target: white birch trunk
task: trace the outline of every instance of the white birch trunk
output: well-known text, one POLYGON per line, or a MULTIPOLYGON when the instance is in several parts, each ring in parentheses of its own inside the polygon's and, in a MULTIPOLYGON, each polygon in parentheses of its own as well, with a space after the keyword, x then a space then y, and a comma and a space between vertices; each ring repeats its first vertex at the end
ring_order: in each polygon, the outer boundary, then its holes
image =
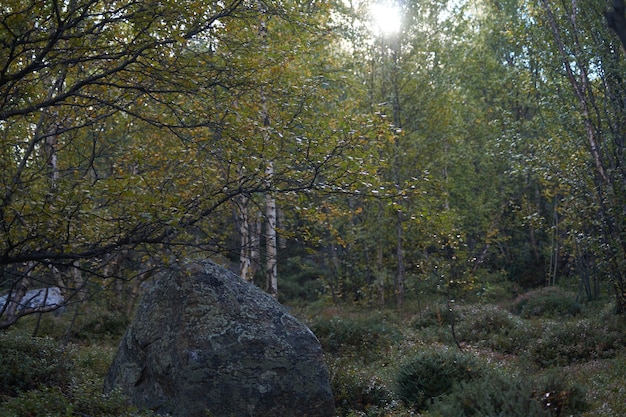
POLYGON ((247 281, 252 281, 252 277, 250 273, 251 269, 250 242, 250 222, 248 210, 248 197, 239 194, 235 200, 235 214, 240 236, 240 264, 239 268, 240 272, 239 275, 247 281))
MULTIPOLYGON (((266 186, 267 184, 265 213, 266 221, 266 274, 267 290, 270 295, 277 297, 278 290, 277 283, 277 244, 276 223, 277 215, 276 202, 271 190, 274 173, 274 169, 273 160, 268 160, 266 167, 266 186)), ((267 99, 265 93, 262 89, 260 94, 261 112, 260 116, 263 128, 263 139, 264 143, 269 143, 270 139, 270 120, 268 112, 267 99)), ((259 36, 264 54, 267 49, 267 10, 265 4, 259 0, 258 5, 260 15, 259 32, 259 36)))
MULTIPOLYGON (((267 289, 268 293, 274 297, 277 297, 278 290, 277 283, 277 254, 276 213, 276 202, 270 190, 266 195, 266 271, 267 289)), ((270 161, 266 169, 266 173, 269 180, 273 175, 273 165, 270 161)))

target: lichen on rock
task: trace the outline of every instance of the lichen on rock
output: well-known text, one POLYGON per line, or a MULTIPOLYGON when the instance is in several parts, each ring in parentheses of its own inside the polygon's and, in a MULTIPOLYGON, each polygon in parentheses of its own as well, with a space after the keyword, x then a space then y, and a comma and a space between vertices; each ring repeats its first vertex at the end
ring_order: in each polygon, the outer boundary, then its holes
POLYGON ((129 397, 135 406, 178 417, 214 416, 271 416, 326 417, 334 416, 333 398, 320 344, 311 331, 291 315, 272 297, 211 261, 201 261, 173 267, 152 285, 140 302, 135 318, 127 330, 105 381, 105 391, 119 386, 129 397))

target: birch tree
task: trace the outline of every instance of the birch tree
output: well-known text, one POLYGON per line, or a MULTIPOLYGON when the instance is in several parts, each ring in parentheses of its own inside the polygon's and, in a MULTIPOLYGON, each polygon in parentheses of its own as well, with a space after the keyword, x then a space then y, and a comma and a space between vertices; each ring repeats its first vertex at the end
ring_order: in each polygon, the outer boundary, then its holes
MULTIPOLYGON (((131 258, 126 264, 165 265, 187 256, 209 256, 223 250, 221 235, 231 202, 239 196, 296 193, 316 188, 324 171, 332 179, 333 162, 351 147, 345 137, 330 135, 324 141, 304 123, 315 111, 311 104, 324 95, 322 73, 299 72, 304 59, 293 65, 287 82, 274 84, 303 49, 286 54, 277 42, 268 42, 270 58, 261 63, 257 53, 259 8, 241 1, 205 4, 191 0, 177 3, 122 1, 77 0, 73 3, 4 1, 1 9, 0 96, 0 182, 2 189, 0 204, 0 291, 13 297, 30 276, 38 280, 25 286, 60 284, 69 301, 78 288, 64 278, 49 280, 51 270, 66 271, 78 264, 85 278, 104 286, 116 279, 142 276, 145 267, 122 269, 106 265, 122 254, 131 258), (263 87, 268 93, 268 110, 277 122, 267 127, 259 125, 259 93, 263 87), (268 129, 284 139, 271 145, 259 133, 268 129), (271 183, 265 170, 267 161, 275 161, 271 183), (274 86, 281 94, 271 95, 268 86, 274 86), (50 191, 53 177, 56 190, 50 191)), ((33 309, 17 309, 7 316, 6 302, 0 309, 0 327, 8 327, 33 309)), ((273 11, 287 22, 304 20, 310 13, 280 7, 273 11)), ((323 36, 309 21, 310 45, 324 45, 323 36)))
MULTIPOLYGON (((622 313, 626 310, 626 278, 624 274, 624 263, 626 259, 626 242, 624 238, 624 188, 623 131, 624 127, 623 84, 620 77, 624 67, 621 56, 619 37, 612 37, 603 15, 607 10, 605 2, 593 2, 582 4, 575 0, 557 5, 541 0, 542 20, 546 23, 549 35, 548 42, 563 69, 563 80, 569 84, 572 103, 576 103, 586 143, 585 148, 592 175, 580 178, 575 190, 580 192, 586 184, 589 195, 593 196, 591 216, 597 216, 600 233, 589 232, 594 227, 588 227, 580 234, 597 243, 596 255, 604 261, 597 264, 597 273, 607 273, 616 302, 616 311, 622 313)), ((623 3, 616 2, 617 7, 611 12, 623 14, 623 3)), ((571 219, 577 218, 576 213, 570 212, 571 219)), ((592 217, 582 223, 593 223, 592 217)), ((608 22, 615 24, 614 19, 608 22)))

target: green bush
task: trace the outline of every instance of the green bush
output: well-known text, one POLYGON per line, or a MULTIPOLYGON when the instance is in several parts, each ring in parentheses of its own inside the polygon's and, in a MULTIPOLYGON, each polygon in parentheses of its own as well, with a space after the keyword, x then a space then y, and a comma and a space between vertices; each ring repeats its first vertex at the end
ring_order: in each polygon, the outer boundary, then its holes
POLYGON ((590 402, 590 409, 599 410, 595 413, 590 412, 586 414, 605 417, 622 417, 626 416, 626 376, 626 355, 622 354, 613 359, 601 361, 593 361, 574 367, 569 367, 567 374, 561 374, 562 379, 573 380, 582 385, 587 391, 587 397, 590 402))
POLYGON ((552 414, 543 407, 541 403, 535 398, 532 385, 529 381, 518 378, 509 378, 493 373, 470 381, 464 381, 456 385, 449 394, 441 397, 430 406, 431 413, 443 417, 495 417, 499 416, 512 417, 548 417, 552 414))
POLYGON ((474 356, 442 348, 441 350, 421 352, 401 365, 400 369, 396 378, 397 392, 399 396, 407 405, 412 406, 419 410, 424 410, 434 399, 451 391, 454 385, 463 381, 469 381, 482 375, 484 367, 474 356))
POLYGON ((541 380, 539 386, 541 388, 535 391, 535 398, 539 400, 544 408, 550 411, 553 416, 566 416, 577 415, 582 412, 587 411, 589 407, 584 390, 578 385, 565 380, 559 371, 551 372, 541 380))
POLYGON ((32 390, 21 394, 18 397, 12 398, 5 402, 0 404, 0 414, 4 417, 70 417, 74 415, 74 410, 72 405, 67 399, 64 394, 59 388, 53 387, 43 387, 45 388, 32 390))
POLYGON ((577 302, 574 294, 555 286, 551 286, 531 291, 521 295, 515 299, 512 305, 512 312, 525 318, 536 317, 555 317, 574 316, 580 313, 581 309, 580 304, 577 302))
POLYGON ((528 353, 533 361, 542 366, 562 366, 597 359, 613 358, 618 350, 623 347, 624 338, 621 332, 608 328, 601 323, 587 319, 582 320, 548 323, 544 326, 541 338, 529 346, 528 353))
POLYGON ((98 417, 119 416, 127 417, 138 416, 151 416, 153 413, 142 413, 128 406, 127 399, 119 392, 102 394, 103 377, 112 354, 111 349, 99 348, 95 351, 86 350, 82 354, 78 349, 61 347, 58 341, 48 338, 35 338, 12 331, 0 336, 0 417, 59 417, 82 416, 98 417))
POLYGON ((72 352, 59 346, 54 340, 47 338, 36 338, 12 332, 0 335, 0 396, 15 396, 20 392, 48 387, 57 387, 63 389, 68 386, 72 378, 73 367, 71 357, 72 352))
POLYGON ((449 326, 454 322, 458 321, 460 317, 457 311, 450 309, 446 304, 437 304, 426 309, 420 313, 419 317, 413 320, 412 326, 418 330, 435 326, 449 326))
POLYGON ((521 319, 513 315, 509 312, 497 306, 487 305, 469 308, 463 311, 462 317, 458 322, 456 328, 456 334, 459 341, 481 346, 503 353, 516 353, 525 350, 533 339, 533 331, 531 327, 521 319))
MULTIPOLYGON (((280 295, 281 297, 281 302, 297 303, 308 302, 312 302, 318 299, 323 291, 323 285, 319 277, 325 275, 326 271, 313 259, 303 254, 288 257, 282 266, 281 273, 282 278, 280 295)), ((299 248, 295 248, 296 253, 299 248)))
POLYGON ((117 345, 113 346, 109 345, 89 345, 79 347, 76 351, 74 362, 81 372, 97 378, 104 378, 108 372, 110 366, 117 351, 117 345))
MULTIPOLYGON (((38 325, 37 335, 54 339, 82 343, 102 344, 104 342, 116 342, 121 338, 130 322, 129 318, 125 313, 118 311, 109 311, 97 306, 87 309, 84 305, 79 312, 73 311, 66 311, 60 314, 43 314, 38 325)), ((18 324, 21 330, 32 332, 38 317, 30 316, 22 319, 18 324)))
POLYGON ((0 403, 0 415, 4 417, 73 417, 78 416, 101 417, 155 417, 154 413, 150 411, 140 411, 133 407, 128 406, 127 398, 117 391, 107 394, 102 394, 101 382, 91 381, 74 386, 68 394, 57 387, 46 387, 21 393, 17 396, 0 403))
POLYGON ((527 377, 511 376, 493 370, 485 373, 482 377, 456 384, 449 394, 441 397, 428 408, 431 413, 443 417, 492 417, 496 416, 517 417, 547 417, 570 416, 577 415, 588 408, 583 391, 577 385, 568 385, 561 379, 555 378, 551 375, 539 381, 535 381, 527 377))
POLYGON ((73 339, 77 341, 98 342, 113 340, 119 340, 123 335, 129 323, 129 318, 124 314, 120 312, 106 312, 90 314, 83 313, 72 330, 71 335, 73 339))
POLYGON ((505 271, 487 271, 479 269, 475 271, 475 280, 480 286, 474 295, 469 294, 469 299, 480 300, 481 302, 496 303, 512 299, 514 294, 519 290, 519 286, 515 282, 511 281, 505 271))
POLYGON ((359 369, 348 366, 343 366, 334 371, 331 376, 331 388, 333 392, 337 414, 341 416, 345 416, 357 412, 368 412, 371 414, 384 409, 393 402, 393 394, 378 378, 369 376, 359 369))
POLYGON ((389 347, 401 339, 401 335, 396 326, 390 323, 380 316, 371 316, 367 318, 350 319, 346 318, 319 318, 310 325, 311 330, 318 338, 325 352, 335 354, 353 354, 360 355, 362 359, 366 360, 378 354, 384 349, 389 347))

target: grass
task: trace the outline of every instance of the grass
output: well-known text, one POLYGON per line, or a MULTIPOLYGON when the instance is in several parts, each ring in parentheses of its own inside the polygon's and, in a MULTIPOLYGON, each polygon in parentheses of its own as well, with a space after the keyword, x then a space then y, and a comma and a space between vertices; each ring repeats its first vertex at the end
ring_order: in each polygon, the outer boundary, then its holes
MULTIPOLYGON (((626 318, 613 316, 607 305, 583 305, 572 314, 570 294, 540 291, 508 304, 455 303, 451 312, 446 303, 407 304, 402 310, 316 305, 291 310, 316 333, 324 348, 338 415, 342 417, 373 417, 552 416, 626 416, 626 318), (553 299, 567 296, 566 302, 553 299)), ((83 415, 92 417, 147 416, 152 414, 130 408, 122 394, 102 395, 102 383, 127 322, 116 313, 98 310, 79 316, 72 322, 72 313, 46 316, 39 324, 39 339, 30 338, 37 320, 26 320, 0 336, 0 415, 15 417, 65 417, 83 415)))

